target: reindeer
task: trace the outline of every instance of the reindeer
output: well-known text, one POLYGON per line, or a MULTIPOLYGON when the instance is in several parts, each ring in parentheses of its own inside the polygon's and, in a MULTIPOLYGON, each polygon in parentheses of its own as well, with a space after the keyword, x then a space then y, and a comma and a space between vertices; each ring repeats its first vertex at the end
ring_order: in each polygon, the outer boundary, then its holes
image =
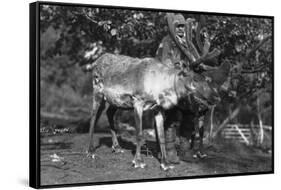
POLYGON ((118 142, 113 120, 116 109, 133 109, 136 126, 136 151, 135 156, 132 162, 135 168, 145 168, 145 164, 141 155, 141 148, 143 137, 142 115, 145 110, 153 110, 155 117, 156 131, 159 141, 161 154, 160 167, 165 171, 174 167, 166 161, 166 155, 164 129, 163 125, 164 121, 164 111, 177 106, 181 107, 184 103, 194 99, 208 106, 212 105, 220 101, 218 94, 215 88, 206 81, 204 77, 191 71, 185 72, 174 69, 162 64, 159 60, 152 58, 139 59, 126 56, 109 54, 107 53, 98 58, 92 66, 93 74, 93 101, 92 116, 90 126, 90 141, 88 151, 88 155, 95 159, 95 152, 93 136, 95 126, 101 114, 105 108, 107 102, 109 106, 106 112, 111 130, 113 144, 112 149, 116 152, 120 152, 121 148, 118 142))
MULTIPOLYGON (((218 68, 211 67, 203 65, 204 71, 201 75, 192 71, 180 70, 166 66, 158 60, 153 58, 138 59, 126 56, 109 54, 104 54, 91 65, 93 72, 93 102, 92 117, 90 127, 90 141, 88 151, 89 156, 95 157, 95 150, 93 142, 93 134, 95 126, 101 114, 105 107, 105 103, 110 104, 106 112, 111 130, 113 144, 112 148, 114 152, 123 152, 117 139, 113 118, 117 109, 131 109, 134 111, 136 127, 136 153, 133 162, 135 168, 143 168, 145 165, 141 156, 140 151, 143 139, 142 134, 142 115, 144 110, 153 110, 155 116, 156 130, 159 142, 161 153, 161 169, 166 170, 174 167, 166 161, 164 129, 163 130, 164 116, 164 111, 178 106, 181 110, 188 110, 197 116, 204 116, 205 112, 213 105, 219 102, 218 92, 221 88, 221 86, 227 77, 230 67, 229 63, 224 63, 218 68)), ((191 62, 191 67, 196 68, 206 61, 211 60, 221 53, 216 49, 209 53, 210 43, 207 33, 204 34, 206 35, 204 46, 199 44, 199 37, 198 33, 202 30, 198 26, 196 39, 201 53, 198 52, 192 42, 191 32, 187 32, 186 39, 187 45, 191 51, 187 51, 184 47, 179 46, 191 62)), ((200 148, 203 144, 203 128, 199 130, 200 136, 200 148)), ((187 19, 186 31, 191 30, 191 22, 187 19)), ((194 134, 192 137, 192 145, 194 140, 194 134)))

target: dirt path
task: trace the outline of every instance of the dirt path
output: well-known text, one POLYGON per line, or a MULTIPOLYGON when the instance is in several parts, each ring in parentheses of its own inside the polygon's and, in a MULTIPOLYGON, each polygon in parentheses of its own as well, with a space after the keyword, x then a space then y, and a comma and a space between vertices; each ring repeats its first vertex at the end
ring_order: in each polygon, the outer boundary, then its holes
MULTIPOLYGON (((111 139, 110 134, 100 133, 95 135, 100 139, 100 145, 97 150, 97 156, 95 160, 86 157, 86 151, 88 143, 88 134, 66 134, 58 136, 41 137, 41 185, 64 184, 92 182, 113 181, 136 179, 167 178, 168 177, 193 176, 222 174, 272 171, 271 155, 267 154, 241 146, 223 146, 215 148, 211 147, 207 148, 208 157, 199 161, 191 158, 188 162, 182 162, 173 169, 167 172, 160 170, 159 163, 157 159, 149 154, 143 156, 147 166, 145 169, 134 169, 131 164, 133 157, 132 150, 134 150, 134 145, 129 143, 123 143, 121 144, 125 151, 123 154, 115 154, 111 152, 111 139)), ((155 143, 151 143, 150 147, 155 146, 155 143)))

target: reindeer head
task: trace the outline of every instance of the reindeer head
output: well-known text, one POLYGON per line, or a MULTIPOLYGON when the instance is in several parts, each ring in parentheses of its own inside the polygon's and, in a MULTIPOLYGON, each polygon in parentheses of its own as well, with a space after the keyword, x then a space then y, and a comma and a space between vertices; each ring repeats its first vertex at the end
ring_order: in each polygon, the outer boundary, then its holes
POLYGON ((218 92, 215 86, 210 83, 209 80, 208 82, 204 76, 197 74, 191 71, 188 72, 181 72, 177 75, 179 75, 179 80, 182 85, 179 85, 178 89, 177 89, 180 93, 181 91, 181 96, 185 99, 189 101, 191 101, 191 99, 200 104, 202 104, 208 107, 216 104, 220 102, 220 97, 218 92))

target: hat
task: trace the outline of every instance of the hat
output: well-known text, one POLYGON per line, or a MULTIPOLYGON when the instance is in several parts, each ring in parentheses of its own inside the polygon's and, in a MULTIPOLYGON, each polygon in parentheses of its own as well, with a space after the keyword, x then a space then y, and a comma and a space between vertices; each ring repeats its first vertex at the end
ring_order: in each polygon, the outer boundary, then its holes
POLYGON ((175 26, 180 25, 185 25, 185 20, 183 16, 184 15, 178 14, 176 15, 174 15, 174 17, 173 22, 175 26))

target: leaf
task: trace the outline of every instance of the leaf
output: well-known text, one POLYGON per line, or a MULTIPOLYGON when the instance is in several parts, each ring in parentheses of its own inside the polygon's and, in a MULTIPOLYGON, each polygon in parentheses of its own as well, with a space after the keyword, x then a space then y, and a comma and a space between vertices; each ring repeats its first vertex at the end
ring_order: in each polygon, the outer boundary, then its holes
POLYGON ((103 21, 99 21, 98 24, 100 26, 101 26, 105 23, 103 21))
POLYGON ((112 28, 110 32, 111 34, 113 36, 117 35, 117 29, 113 28, 113 30, 112 28))

